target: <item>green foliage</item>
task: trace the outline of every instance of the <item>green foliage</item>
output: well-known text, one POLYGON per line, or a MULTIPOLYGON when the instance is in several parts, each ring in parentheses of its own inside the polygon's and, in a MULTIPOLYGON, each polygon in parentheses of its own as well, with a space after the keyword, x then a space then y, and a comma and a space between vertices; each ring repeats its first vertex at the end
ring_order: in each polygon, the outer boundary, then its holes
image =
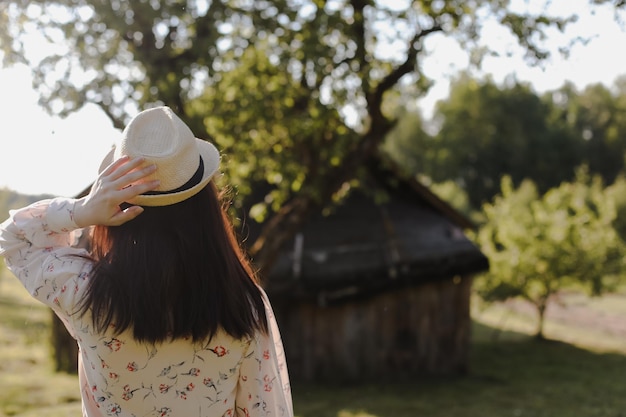
POLYGON ((586 288, 591 294, 596 295, 615 288, 621 278, 619 269, 623 266, 624 246, 613 225, 616 218, 615 203, 598 178, 590 179, 584 170, 579 170, 576 182, 565 183, 540 197, 535 184, 527 179, 516 189, 509 177, 503 177, 501 185, 501 195, 496 197, 493 203, 483 205, 486 222, 477 233, 476 240, 490 261, 490 270, 477 281, 477 289, 485 300, 501 300, 513 297, 522 297, 533 303, 537 309, 540 317, 538 336, 542 335, 543 317, 549 298, 561 289, 574 286, 586 288))
POLYGON ((225 161, 223 165, 226 175, 242 196, 250 195, 253 184, 268 184, 268 194, 261 195, 253 213, 259 221, 270 211, 277 211, 292 193, 308 193, 315 198, 319 198, 316 192, 322 188, 321 181, 337 168, 358 138, 358 134, 345 125, 337 111, 321 103, 319 97, 312 96, 308 89, 292 78, 283 76, 287 69, 282 65, 273 65, 268 58, 266 51, 250 47, 244 52, 239 66, 223 76, 220 83, 208 87, 203 95, 192 103, 190 115, 203 115, 206 128, 224 154, 225 161))

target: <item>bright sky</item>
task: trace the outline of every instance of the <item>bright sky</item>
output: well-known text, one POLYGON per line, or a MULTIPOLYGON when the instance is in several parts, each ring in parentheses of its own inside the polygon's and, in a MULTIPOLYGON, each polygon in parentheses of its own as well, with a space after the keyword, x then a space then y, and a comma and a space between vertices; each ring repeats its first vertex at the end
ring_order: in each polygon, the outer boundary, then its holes
MULTIPOLYGON (((95 106, 88 106, 64 120, 47 115, 37 104, 37 97, 32 88, 29 70, 23 66, 0 70, 0 123, 2 130, 0 137, 0 187, 6 187, 25 194, 48 194, 73 196, 93 181, 101 159, 120 135, 105 115, 95 106)), ((483 69, 499 82, 513 73, 519 81, 529 81, 538 92, 560 88, 565 81, 572 81, 579 89, 598 81, 610 87, 618 76, 626 75, 626 71, 620 51, 626 43, 626 31, 615 21, 612 9, 607 7, 592 15, 587 8, 588 0, 552 0, 550 11, 579 14, 579 21, 571 26, 566 36, 580 35, 593 38, 588 44, 574 47, 567 61, 555 56, 541 67, 527 67, 518 51, 507 57, 485 59, 483 69)), ((434 102, 447 97, 450 77, 467 67, 467 57, 459 47, 441 37, 433 37, 426 45, 432 55, 424 61, 423 67, 426 74, 436 80, 434 87, 420 103, 427 117, 434 102)), ((490 45, 503 51, 507 50, 507 35, 488 27, 490 45)), ((531 7, 536 1, 514 0, 519 8, 531 7)), ((551 40, 563 41, 562 37, 556 35, 551 40)))
POLYGON ((38 98, 31 85, 30 70, 24 67, 14 67, 0 70, 0 123, 2 130, 0 137, 0 188, 6 187, 24 194, 51 194, 63 196, 73 196, 81 191, 92 182, 96 175, 100 162, 120 135, 120 131, 114 129, 110 120, 94 105, 90 105, 65 119, 49 116, 37 103, 38 98))

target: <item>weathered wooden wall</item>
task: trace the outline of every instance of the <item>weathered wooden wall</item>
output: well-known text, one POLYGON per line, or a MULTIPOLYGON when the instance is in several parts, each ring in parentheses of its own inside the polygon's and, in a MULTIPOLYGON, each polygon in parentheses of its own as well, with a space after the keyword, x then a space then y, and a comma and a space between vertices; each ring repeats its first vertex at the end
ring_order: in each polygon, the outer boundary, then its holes
POLYGON ((293 380, 318 381, 374 380, 392 377, 431 374, 448 374, 463 373, 467 371, 471 321, 470 316, 470 305, 471 277, 458 277, 453 280, 447 280, 389 292, 366 300, 352 301, 340 305, 323 307, 310 303, 275 303, 276 315, 280 326, 288 361, 289 372, 293 380))

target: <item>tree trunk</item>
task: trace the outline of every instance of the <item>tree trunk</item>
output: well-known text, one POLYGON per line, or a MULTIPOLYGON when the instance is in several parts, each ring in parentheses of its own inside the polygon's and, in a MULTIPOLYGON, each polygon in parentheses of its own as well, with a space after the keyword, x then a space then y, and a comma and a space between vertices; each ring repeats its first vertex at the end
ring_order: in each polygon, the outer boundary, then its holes
POLYGON ((55 370, 58 372, 64 372, 76 375, 77 371, 78 348, 76 340, 69 334, 62 321, 52 311, 52 332, 51 339, 55 363, 55 370))
MULTIPOLYGON (((64 372, 72 374, 77 374, 78 370, 78 346, 76 340, 71 336, 63 323, 54 312, 51 312, 52 316, 52 324, 51 341, 56 372, 64 372)), ((81 232, 77 242, 73 246, 89 250, 90 243, 89 240, 89 233, 86 229, 81 232)), ((83 190, 77 197, 78 198, 85 196, 89 193, 91 186, 83 190)))
POLYGON ((545 313, 547 305, 547 301, 542 301, 537 305, 538 313, 538 328, 537 333, 535 337, 539 340, 545 340, 544 331, 545 313))

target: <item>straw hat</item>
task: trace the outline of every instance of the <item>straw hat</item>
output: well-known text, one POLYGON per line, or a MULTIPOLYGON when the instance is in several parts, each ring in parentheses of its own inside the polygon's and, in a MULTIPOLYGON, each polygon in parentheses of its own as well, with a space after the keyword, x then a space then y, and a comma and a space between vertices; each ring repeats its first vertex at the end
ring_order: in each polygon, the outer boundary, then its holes
POLYGON ((129 201, 130 204, 145 206, 162 206, 175 204, 193 196, 206 186, 219 167, 220 157, 216 148, 209 142, 196 138, 187 125, 167 107, 158 107, 141 112, 133 118, 123 131, 121 142, 109 152, 100 165, 99 172, 101 172, 112 162, 123 156, 144 157, 146 165, 153 164, 157 166, 157 171, 145 180, 159 179, 161 183, 157 189, 138 196, 129 201))

